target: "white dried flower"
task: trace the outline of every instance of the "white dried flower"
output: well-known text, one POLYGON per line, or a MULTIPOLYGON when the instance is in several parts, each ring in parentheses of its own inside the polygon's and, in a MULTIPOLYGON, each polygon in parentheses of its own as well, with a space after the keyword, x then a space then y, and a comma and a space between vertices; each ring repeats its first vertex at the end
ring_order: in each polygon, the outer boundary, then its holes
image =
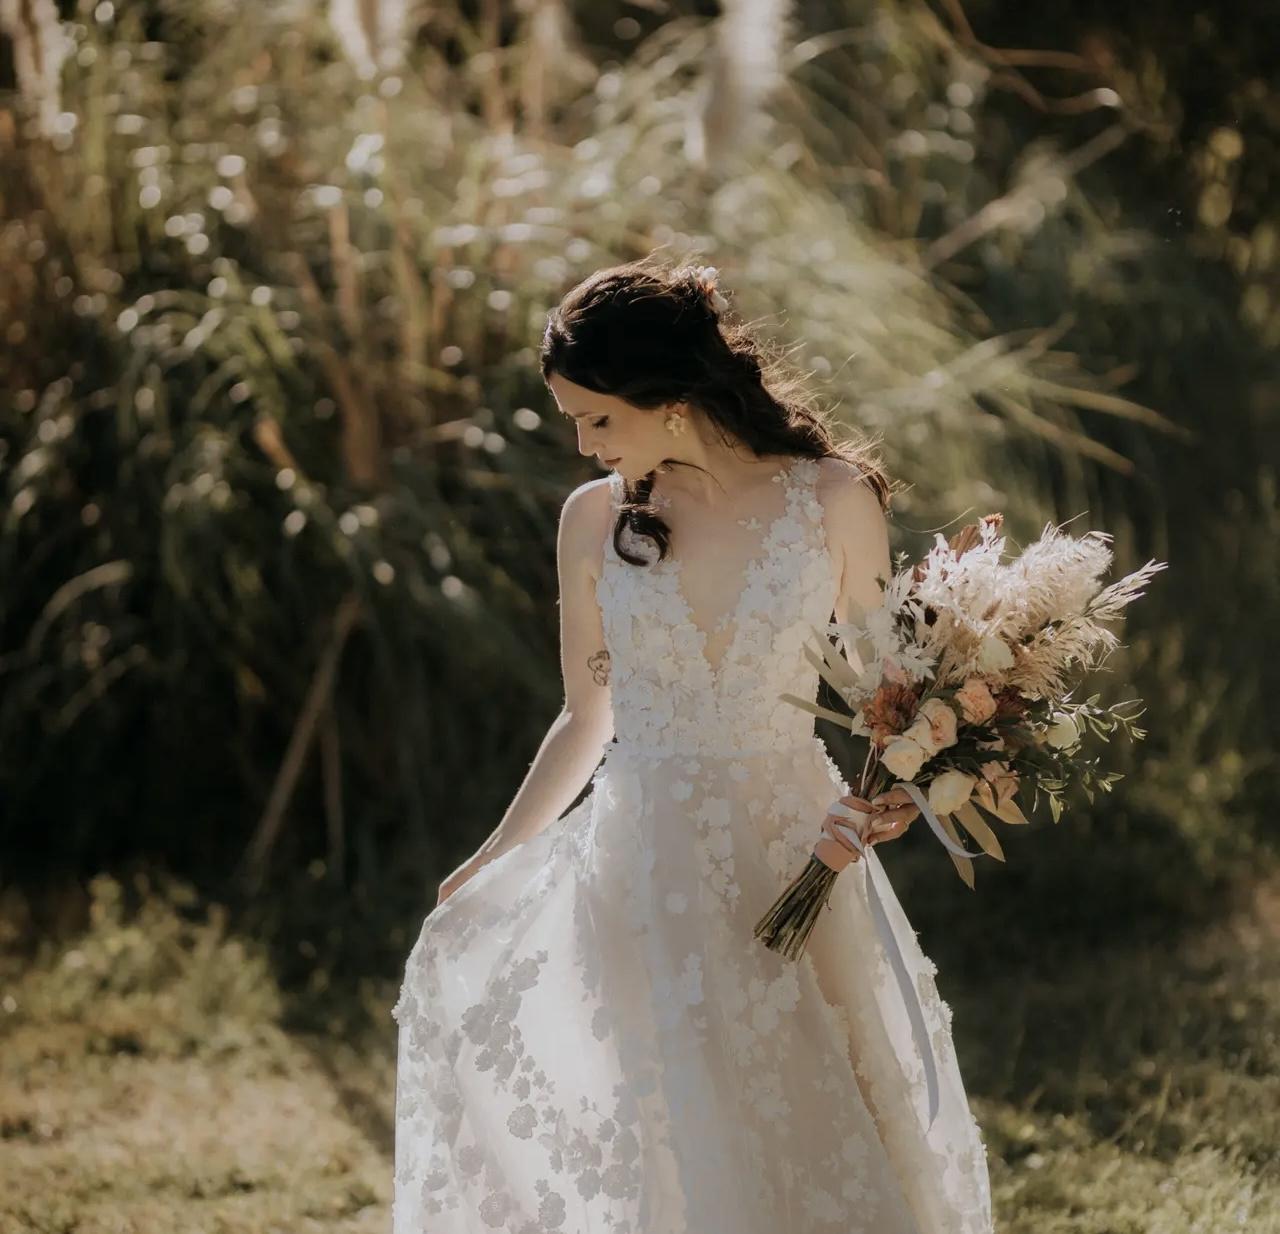
POLYGON ((728 303, 725 297, 717 290, 718 269, 713 266, 700 266, 695 271, 695 278, 703 293, 714 312, 718 314, 728 309, 728 303))

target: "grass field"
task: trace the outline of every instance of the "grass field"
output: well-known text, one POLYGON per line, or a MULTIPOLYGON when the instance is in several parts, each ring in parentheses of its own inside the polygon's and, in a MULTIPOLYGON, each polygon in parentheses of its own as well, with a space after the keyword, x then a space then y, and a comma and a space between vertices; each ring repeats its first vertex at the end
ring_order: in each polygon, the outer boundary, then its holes
MULTIPOLYGON (((0 1018, 0 1232, 12 1234, 281 1234, 383 1232, 389 1228, 394 1025, 389 1016, 399 977, 346 977, 375 936, 381 973, 395 972, 393 956, 408 952, 404 929, 359 928, 318 941, 272 932, 263 919, 238 921, 177 885, 98 877, 87 901, 31 901, 12 892, 0 907, 3 954, 0 1018)), ((988 1145, 1001 1234, 1273 1234, 1280 1221, 1280 880, 1257 884, 1228 916, 1175 949, 1145 943, 1087 956, 1062 954, 959 991, 940 953, 940 987, 953 1006, 962 1066, 988 1145)))

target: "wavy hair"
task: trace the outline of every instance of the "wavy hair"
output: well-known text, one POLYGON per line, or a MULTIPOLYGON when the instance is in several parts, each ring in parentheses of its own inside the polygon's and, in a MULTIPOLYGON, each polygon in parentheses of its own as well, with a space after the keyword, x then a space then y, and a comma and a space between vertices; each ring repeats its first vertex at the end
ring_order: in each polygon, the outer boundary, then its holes
MULTIPOLYGON (((759 456, 839 457, 859 469, 887 514, 894 489, 866 441, 835 438, 830 413, 817 409, 801 378, 744 325, 724 321, 727 303, 715 287, 714 270, 686 265, 673 267, 651 258, 598 270, 571 289, 549 315, 540 349, 540 366, 545 381, 555 372, 575 384, 646 410, 682 401, 702 411, 725 443, 737 440, 759 456)), ((651 500, 655 470, 635 482, 626 482, 612 541, 619 556, 634 566, 651 564, 622 547, 623 528, 655 542, 660 561, 669 549, 670 529, 651 500)), ((664 464, 698 466, 667 458, 664 464)))

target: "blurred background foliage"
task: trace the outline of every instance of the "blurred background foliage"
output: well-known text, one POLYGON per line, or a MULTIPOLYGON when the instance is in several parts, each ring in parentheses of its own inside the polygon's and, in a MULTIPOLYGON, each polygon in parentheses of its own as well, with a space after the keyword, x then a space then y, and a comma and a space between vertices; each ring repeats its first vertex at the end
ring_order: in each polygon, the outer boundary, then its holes
POLYGON ((1169 904, 1253 860, 1270 841, 1280 678, 1270 645, 1280 612, 1277 469, 1280 90, 1266 70, 1264 38, 1189 5, 1137 12, 1005 5, 828 3, 628 6, 295 4, 263 8, 157 1, 6 8, 8 103, 1 113, 4 400, 0 410, 0 750, 5 868, 21 877, 145 857, 213 881, 239 869, 252 885, 319 860, 330 880, 364 891, 400 874, 417 896, 493 827, 558 705, 553 538, 564 493, 592 473, 548 411, 534 356, 544 314, 571 282, 596 267, 658 249, 718 264, 735 303, 914 487, 896 503, 895 546, 917 552, 935 530, 1001 507, 1018 541, 1052 518, 1112 532, 1120 571, 1157 556, 1172 566, 1136 608, 1104 688, 1148 700, 1150 739, 1107 754, 1126 775, 1111 802, 1014 851, 1020 888, 1103 864, 1125 878, 1163 852, 1169 904))
MULTIPOLYGON (((1103 754, 1125 777, 1110 797, 1010 836, 1008 866, 983 866, 974 899, 926 837, 885 853, 896 887, 964 1013, 956 1018, 1010 1230, 1144 1231, 1157 1207, 1170 1234, 1250 1211, 1267 1152, 1242 1111, 1275 1107, 1275 968, 1249 969, 1280 920, 1273 893, 1263 917, 1161 967, 1176 932, 1248 903, 1275 862, 1280 628, 1280 110, 1272 3, 1229 13, 1196 0, 1119 7, 1090 0, 848 0, 681 2, 299 0, 255 8, 211 0, 0 2, 0 938, 11 1058, 186 1056, 230 1025, 267 1075, 290 1071, 275 1025, 328 1041, 330 1072, 387 1145, 387 1012, 408 943, 441 878, 495 826, 560 703, 553 538, 565 494, 596 471, 576 453, 537 375, 536 350, 547 308, 591 269, 654 251, 717 265, 732 302, 912 487, 895 502, 894 548, 917 553, 940 531, 1001 508, 1014 546, 1052 520, 1113 534, 1117 573, 1167 560, 1090 689, 1147 700, 1146 741, 1103 754), (196 919, 201 896, 226 897, 254 958, 196 919), (1174 1160, 1198 1198, 1167 1190, 1157 1163, 1174 1160), (29 966, 11 955, 77 929, 29 966), (156 896, 151 870, 200 888, 156 896), (1079 1174, 1081 1191, 1037 1172, 1046 1162, 1079 1174), (48 1023, 60 1016, 80 1034, 55 1047, 48 1023)), ((385 1169, 364 1156, 358 1183, 344 1175, 326 1229, 367 1229, 385 1169)), ((0 1068, 0 1122, 19 1148, 58 1118, 19 1102, 12 1118, 0 1068)))

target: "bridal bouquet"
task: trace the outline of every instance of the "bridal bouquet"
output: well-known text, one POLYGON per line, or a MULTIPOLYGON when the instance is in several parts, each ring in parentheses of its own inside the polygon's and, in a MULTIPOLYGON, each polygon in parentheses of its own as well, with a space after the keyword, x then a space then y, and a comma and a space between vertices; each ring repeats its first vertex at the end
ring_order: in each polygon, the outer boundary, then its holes
MULTIPOLYGON (((901 554, 879 605, 857 622, 832 624, 847 659, 816 629, 817 645, 804 653, 846 706, 850 714, 835 712, 786 693, 782 699, 870 739, 856 795, 869 799, 891 788, 904 789, 950 855, 961 878, 973 888, 972 852, 961 843, 957 821, 986 854, 1004 861, 999 839, 985 817, 1012 825, 1027 823, 1016 794, 1034 788, 1033 807, 1045 793, 1056 824, 1069 786, 1079 784, 1092 802, 1095 788, 1106 791, 1122 776, 1104 770, 1083 749, 1086 730, 1106 740, 1120 726, 1135 740, 1146 735, 1122 709, 1140 699, 1100 708, 1097 694, 1082 702, 1071 701, 1077 680, 1100 663, 1119 641, 1103 623, 1117 619, 1147 581, 1167 564, 1153 561, 1106 588, 1099 581, 1112 560, 1107 533, 1093 531, 1075 539, 1051 524, 1016 559, 1004 562, 1003 516, 996 512, 964 528, 948 542, 941 534, 923 561, 908 569, 901 554)), ((756 926, 755 936, 793 960, 800 955, 839 872, 853 852, 866 852, 861 833, 828 821, 806 869, 791 883, 756 926)), ((829 812, 863 823, 869 816, 837 803, 829 812)))

